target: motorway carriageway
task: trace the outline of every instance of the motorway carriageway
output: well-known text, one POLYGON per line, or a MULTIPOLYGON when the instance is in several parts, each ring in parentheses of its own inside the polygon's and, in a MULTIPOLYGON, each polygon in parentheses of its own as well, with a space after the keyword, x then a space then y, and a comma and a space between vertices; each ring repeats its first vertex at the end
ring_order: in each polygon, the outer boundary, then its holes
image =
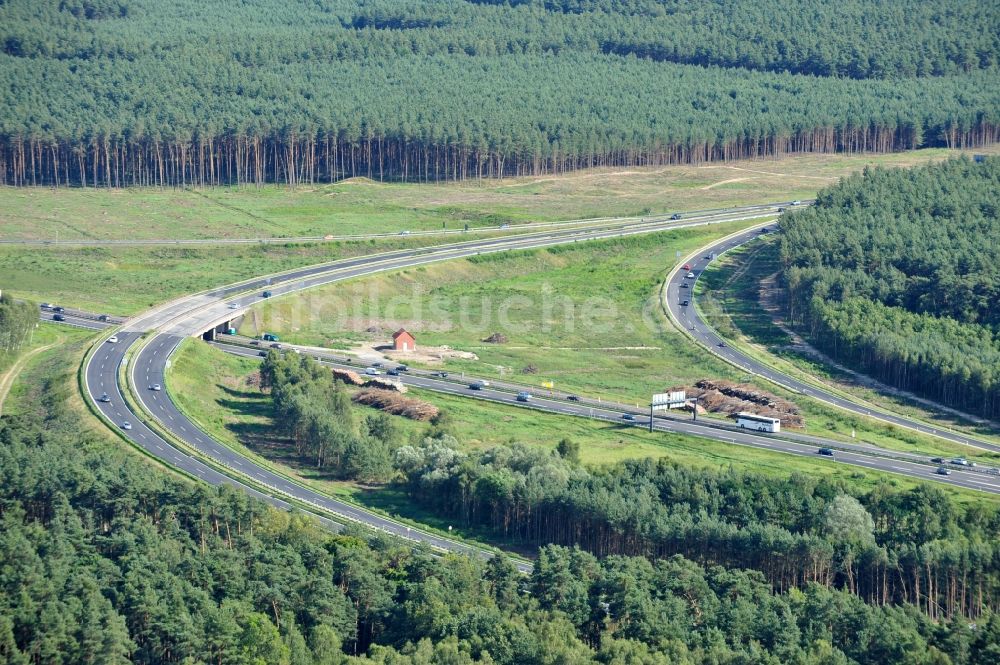
MULTIPOLYGON (((339 241, 360 241, 395 237, 468 235, 473 234, 511 232, 505 236, 509 238, 521 231, 550 229, 594 227, 607 228, 617 224, 624 224, 668 221, 671 217, 670 212, 665 214, 630 217, 610 217, 544 222, 528 222, 456 229, 437 229, 418 231, 403 230, 393 233, 384 233, 337 235, 246 238, 226 238, 119 240, 80 239, 58 240, 26 239, 0 239, 0 245, 94 247, 177 245, 272 244, 328 242, 339 241)), ((768 210, 774 208, 771 203, 737 208, 723 208, 686 211, 674 214, 685 220, 729 213, 734 210, 748 211, 755 210, 768 210)))
POLYGON ((1000 445, 900 415, 842 397, 825 388, 802 381, 774 369, 745 353, 733 348, 706 322, 697 308, 694 294, 696 282, 710 261, 709 256, 719 256, 756 238, 761 234, 761 227, 757 226, 719 241, 688 257, 689 271, 679 267, 669 274, 664 292, 665 304, 670 316, 678 326, 709 351, 731 364, 753 375, 764 378, 793 392, 802 394, 843 410, 937 437, 955 443, 1000 454, 1000 445), (686 277, 687 272, 694 272, 693 280, 686 277), (681 304, 686 299, 691 303, 686 306, 681 304))
MULTIPOLYGON (((752 206, 684 220, 645 221, 599 229, 589 228, 530 234, 390 252, 341 260, 251 280, 176 299, 126 322, 117 333, 118 343, 111 343, 103 336, 86 359, 83 376, 85 392, 109 424, 147 453, 184 472, 212 484, 236 485, 278 506, 303 505, 339 521, 353 521, 404 538, 428 544, 435 549, 487 555, 491 553, 405 525, 352 504, 333 499, 281 476, 211 439, 180 413, 165 392, 148 390, 151 384, 164 384, 164 372, 177 345, 185 338, 194 336, 240 314, 247 308, 264 301, 262 290, 269 290, 274 297, 345 279, 489 252, 537 248, 572 242, 628 236, 673 229, 773 216, 781 203, 770 206, 752 206), (132 397, 139 403, 135 411, 125 400, 118 370, 123 367, 127 383, 134 387, 132 397), (141 340, 139 352, 126 358, 127 352, 141 340), (233 296, 238 296, 235 309, 229 307, 233 296), (170 432, 166 438, 154 429, 170 432), (122 427, 127 420, 132 429, 122 427), (100 401, 105 393, 109 402, 100 401)), ((530 566, 521 562, 522 571, 530 566)))
MULTIPOLYGON (((844 463, 880 471, 899 474, 992 493, 1000 493, 1000 476, 987 473, 983 470, 957 470, 962 467, 949 468, 953 473, 947 476, 936 474, 937 464, 928 464, 926 456, 877 448, 866 444, 852 444, 803 434, 785 433, 774 435, 751 432, 708 420, 697 421, 656 415, 653 420, 653 430, 707 438, 732 444, 750 446, 783 453, 816 458, 818 447, 837 448, 836 456, 819 459, 844 463)), ((452 395, 553 413, 601 420, 627 427, 649 428, 648 410, 644 413, 625 405, 589 400, 572 401, 562 397, 540 395, 532 392, 532 387, 493 383, 476 390, 469 387, 478 381, 478 377, 444 378, 434 376, 437 372, 411 369, 396 376, 380 376, 406 385, 452 395), (522 390, 532 394, 528 402, 517 401, 517 394, 522 390), (624 413, 633 414, 634 420, 622 419, 624 413)), ((312 349, 302 349, 301 352, 331 367, 357 372, 365 378, 364 365, 330 354, 318 354, 312 349)), ((226 352, 244 357, 258 357, 263 348, 218 341, 213 344, 226 352)), ((282 344, 283 351, 295 351, 296 347, 282 344)))
MULTIPOLYGON (((128 321, 118 333, 118 343, 98 342, 84 365, 84 388, 104 418, 141 449, 172 466, 209 483, 236 485, 278 506, 304 505, 340 521, 353 521, 442 550, 489 555, 488 552, 405 525, 299 485, 211 439, 178 410, 165 392, 147 389, 152 384, 165 385, 164 373, 172 353, 184 338, 195 336, 265 300, 260 291, 266 288, 274 297, 345 279, 488 252, 544 247, 572 242, 640 234, 706 224, 773 216, 782 202, 771 206, 759 206, 675 222, 667 221, 643 222, 604 229, 578 229, 498 238, 352 258, 247 281, 175 300, 128 321), (142 418, 125 403, 118 372, 130 348, 142 339, 143 347, 129 358, 125 371, 142 418), (181 445, 175 446, 142 422, 149 417, 181 445), (130 431, 121 428, 125 419, 132 424, 130 431), (107 392, 110 402, 98 401, 107 392)), ((894 460, 887 470, 988 491, 1000 491, 1000 486, 969 484, 965 473, 929 478, 926 466, 894 460)), ((795 444, 737 432, 726 432, 712 437, 724 441, 749 443, 791 452, 795 444)), ((888 462, 853 452, 839 456, 839 461, 880 469, 888 462)), ((570 406, 559 404, 550 407, 565 413, 570 406)), ((531 407, 545 406, 545 400, 537 400, 531 407)))

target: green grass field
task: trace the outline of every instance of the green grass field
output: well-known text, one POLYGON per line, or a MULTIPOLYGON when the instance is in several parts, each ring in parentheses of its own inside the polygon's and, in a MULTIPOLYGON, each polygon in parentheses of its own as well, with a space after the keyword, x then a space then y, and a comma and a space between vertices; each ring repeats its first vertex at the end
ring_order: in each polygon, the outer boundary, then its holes
MULTIPOLYGON (((383 232, 426 229, 491 227, 506 222, 516 231, 518 222, 645 214, 731 206, 808 197, 837 178, 871 164, 910 165, 958 153, 937 149, 878 156, 811 155, 772 160, 621 170, 590 170, 558 176, 433 185, 387 183, 353 180, 330 185, 295 188, 175 190, 142 189, 116 190, 20 188, 0 187, 0 240, 245 238, 383 232)), ((448 237, 395 237, 375 241, 275 245, 120 247, 85 248, 47 245, 34 246, 0 245, 0 285, 19 297, 123 315, 133 314, 172 297, 264 273, 384 249, 448 242, 448 237)))
MULTIPOLYGON (((685 465, 714 468, 739 468, 783 477, 793 472, 826 475, 868 489, 885 480, 899 487, 912 487, 916 482, 905 477, 858 470, 823 460, 805 459, 693 437, 662 433, 650 433, 640 428, 557 415, 414 389, 409 394, 434 404, 450 413, 453 433, 466 451, 519 442, 553 451, 564 436, 581 444, 581 461, 588 466, 602 466, 633 458, 662 457, 685 465)), ((235 357, 193 339, 185 342, 168 371, 166 388, 179 406, 219 441, 253 455, 280 470, 326 492, 346 497, 422 523, 431 517, 404 502, 392 488, 363 486, 336 480, 297 459, 276 434, 269 413, 269 399, 246 381, 260 365, 256 359, 235 357)), ((421 440, 429 425, 394 416, 404 442, 421 440)), ((993 501, 991 496, 970 491, 948 489, 967 501, 993 501)))
POLYGON ((0 285, 17 297, 38 301, 48 301, 70 307, 121 315, 131 315, 172 298, 260 275, 357 255, 439 243, 442 239, 412 237, 361 241, 320 243, 179 247, 138 247, 92 248, 0 246, 0 285))
POLYGON ((694 381, 706 374, 734 376, 729 367, 705 357, 668 324, 659 308, 657 293, 678 252, 686 252, 744 226, 745 222, 572 245, 536 251, 486 255, 326 286, 259 306, 260 318, 246 318, 241 333, 275 332, 289 342, 316 345, 385 339, 397 327, 406 327, 416 334, 418 346, 446 346, 476 354, 480 360, 450 359, 443 362, 447 370, 495 378, 500 375, 537 386, 552 380, 556 390, 634 401, 647 401, 648 395, 678 383, 694 381), (493 344, 482 341, 495 332, 507 336, 507 343, 493 344))
POLYGON ((442 347, 476 354, 478 359, 450 358, 439 364, 412 363, 490 379, 502 378, 542 389, 550 381, 557 393, 571 393, 644 406, 652 393, 707 377, 749 382, 798 403, 805 414, 806 432, 846 441, 863 441, 891 449, 933 455, 971 455, 983 461, 995 461, 993 456, 875 420, 845 413, 809 398, 793 395, 765 381, 748 376, 697 347, 668 323, 658 303, 659 288, 677 257, 743 225, 729 224, 534 251, 487 255, 336 284, 268 302, 256 308, 257 315, 245 318, 240 332, 252 336, 268 331, 291 343, 338 348, 388 341, 391 332, 402 326, 416 333, 418 347, 442 347), (506 335, 508 342, 496 345, 482 341, 495 332, 506 335))
POLYGON ((335 235, 425 230, 486 226, 609 216, 627 216, 732 206, 811 197, 820 188, 847 174, 873 164, 905 166, 958 153, 939 148, 886 155, 802 155, 780 159, 631 169, 595 169, 562 175, 433 185, 385 183, 359 179, 314 186, 249 188, 89 190, 85 189, 0 188, 0 238, 29 240, 243 238, 335 235))

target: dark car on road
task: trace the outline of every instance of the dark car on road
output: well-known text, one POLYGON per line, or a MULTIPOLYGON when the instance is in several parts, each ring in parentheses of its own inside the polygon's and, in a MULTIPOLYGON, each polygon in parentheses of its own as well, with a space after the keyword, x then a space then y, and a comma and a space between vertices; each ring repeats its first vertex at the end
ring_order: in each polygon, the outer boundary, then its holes
POLYGON ((936 470, 935 473, 939 475, 951 475, 951 470, 943 466, 939 466, 936 470))
POLYGON ((634 421, 636 420, 634 415, 630 413, 626 413, 622 414, 621 419, 625 421, 634 421))
POLYGON ((827 448, 823 447, 825 448, 819 448, 817 452, 819 454, 825 456, 834 456, 834 452, 831 448, 827 448))
POLYGON ((689 304, 689 300, 686 299, 681 302, 681 306, 688 306, 689 304))
POLYGON ((566 399, 570 401, 579 402, 581 398, 577 395, 570 394, 572 395, 567 395, 566 399))
POLYGON ((57 313, 53 315, 52 319, 55 321, 65 321, 65 316, 62 314, 57 313))
POLYGON ((681 215, 678 213, 673 213, 675 214, 671 215, 670 219, 675 221, 681 219, 681 215))

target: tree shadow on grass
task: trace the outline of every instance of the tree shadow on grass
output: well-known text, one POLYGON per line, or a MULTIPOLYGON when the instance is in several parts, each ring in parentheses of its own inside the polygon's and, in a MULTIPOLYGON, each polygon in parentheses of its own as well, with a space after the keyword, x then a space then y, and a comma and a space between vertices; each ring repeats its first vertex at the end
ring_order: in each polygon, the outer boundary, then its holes
POLYGON ((255 400, 266 400, 266 395, 260 391, 254 390, 238 390, 218 383, 216 387, 229 396, 236 399, 255 400))

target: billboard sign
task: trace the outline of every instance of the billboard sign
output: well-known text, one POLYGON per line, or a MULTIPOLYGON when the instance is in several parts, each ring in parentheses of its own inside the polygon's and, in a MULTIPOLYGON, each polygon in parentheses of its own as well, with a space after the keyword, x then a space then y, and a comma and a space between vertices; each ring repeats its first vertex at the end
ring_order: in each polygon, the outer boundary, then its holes
POLYGON ((671 391, 666 393, 655 394, 652 396, 651 405, 652 409, 676 408, 684 405, 686 398, 686 391, 671 391))

